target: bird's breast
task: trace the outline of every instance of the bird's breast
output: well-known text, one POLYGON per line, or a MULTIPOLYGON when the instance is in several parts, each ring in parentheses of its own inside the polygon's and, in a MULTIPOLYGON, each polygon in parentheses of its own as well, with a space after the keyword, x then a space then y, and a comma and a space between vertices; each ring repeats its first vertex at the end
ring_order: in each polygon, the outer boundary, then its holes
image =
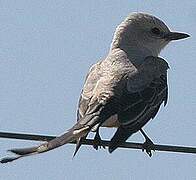
POLYGON ((105 121, 102 125, 102 127, 105 127, 116 128, 120 126, 120 123, 119 123, 117 114, 116 114, 112 116, 105 121))

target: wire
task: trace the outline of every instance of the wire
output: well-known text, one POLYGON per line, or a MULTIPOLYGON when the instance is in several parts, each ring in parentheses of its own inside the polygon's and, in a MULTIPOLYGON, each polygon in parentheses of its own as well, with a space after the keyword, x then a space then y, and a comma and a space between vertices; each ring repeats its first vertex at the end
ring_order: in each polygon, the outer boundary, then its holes
MULTIPOLYGON (((29 134, 21 133, 0 132, 0 133, 0 138, 18 139, 23 140, 42 141, 49 141, 57 137, 56 136, 46 135, 29 134)), ((154 144, 154 146, 153 150, 160 151, 174 152, 185 153, 192 153, 196 154, 196 147, 177 146, 169 145, 164 145, 154 144)), ((136 143, 130 142, 125 142, 118 146, 122 148, 139 149, 143 149, 143 143, 136 143)), ((85 139, 87 140, 83 140, 82 143, 84 145, 93 145, 93 139, 85 139)), ((103 139, 99 145, 102 146, 109 146, 110 141, 104 140, 103 139)), ((71 142, 71 144, 76 144, 76 142, 71 142)))

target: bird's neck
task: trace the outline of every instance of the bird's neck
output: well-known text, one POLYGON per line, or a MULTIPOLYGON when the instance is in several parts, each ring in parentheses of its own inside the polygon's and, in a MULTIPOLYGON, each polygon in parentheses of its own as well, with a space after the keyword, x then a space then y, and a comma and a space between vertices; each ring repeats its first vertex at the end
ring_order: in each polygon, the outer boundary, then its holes
POLYGON ((119 48, 124 51, 127 55, 128 59, 135 65, 138 66, 144 62, 145 58, 149 56, 153 56, 157 57, 159 54, 159 52, 153 51, 147 48, 143 47, 142 46, 135 43, 136 44, 129 44, 129 45, 127 44, 123 46, 122 44, 120 47, 111 46, 111 50, 118 48, 119 48))

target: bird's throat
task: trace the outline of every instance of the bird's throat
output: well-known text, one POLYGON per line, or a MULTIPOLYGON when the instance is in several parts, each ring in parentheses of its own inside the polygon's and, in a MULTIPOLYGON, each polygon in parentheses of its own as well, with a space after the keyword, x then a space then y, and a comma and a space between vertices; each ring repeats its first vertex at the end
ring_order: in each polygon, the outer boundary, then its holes
POLYGON ((124 46, 126 47, 122 47, 122 50, 126 52, 127 55, 129 60, 135 65, 138 66, 143 63, 146 57, 151 56, 156 56, 154 57, 158 56, 159 52, 152 52, 152 51, 148 49, 143 47, 141 48, 142 47, 138 48, 137 46, 124 46))

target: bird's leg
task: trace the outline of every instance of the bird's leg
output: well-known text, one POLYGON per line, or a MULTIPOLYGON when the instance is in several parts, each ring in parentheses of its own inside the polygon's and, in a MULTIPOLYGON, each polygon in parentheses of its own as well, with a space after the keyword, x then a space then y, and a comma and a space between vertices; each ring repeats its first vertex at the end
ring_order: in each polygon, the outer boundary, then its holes
POLYGON ((152 150, 155 151, 154 147, 154 143, 152 141, 141 128, 140 130, 145 139, 145 143, 144 141, 143 146, 142 152, 143 151, 145 150, 147 154, 151 157, 152 155, 152 151, 151 153, 152 150))
POLYGON ((99 132, 99 126, 96 131, 96 134, 93 141, 93 146, 97 151, 99 146, 101 148, 102 146, 105 150, 105 146, 101 145, 102 140, 101 139, 99 132))

